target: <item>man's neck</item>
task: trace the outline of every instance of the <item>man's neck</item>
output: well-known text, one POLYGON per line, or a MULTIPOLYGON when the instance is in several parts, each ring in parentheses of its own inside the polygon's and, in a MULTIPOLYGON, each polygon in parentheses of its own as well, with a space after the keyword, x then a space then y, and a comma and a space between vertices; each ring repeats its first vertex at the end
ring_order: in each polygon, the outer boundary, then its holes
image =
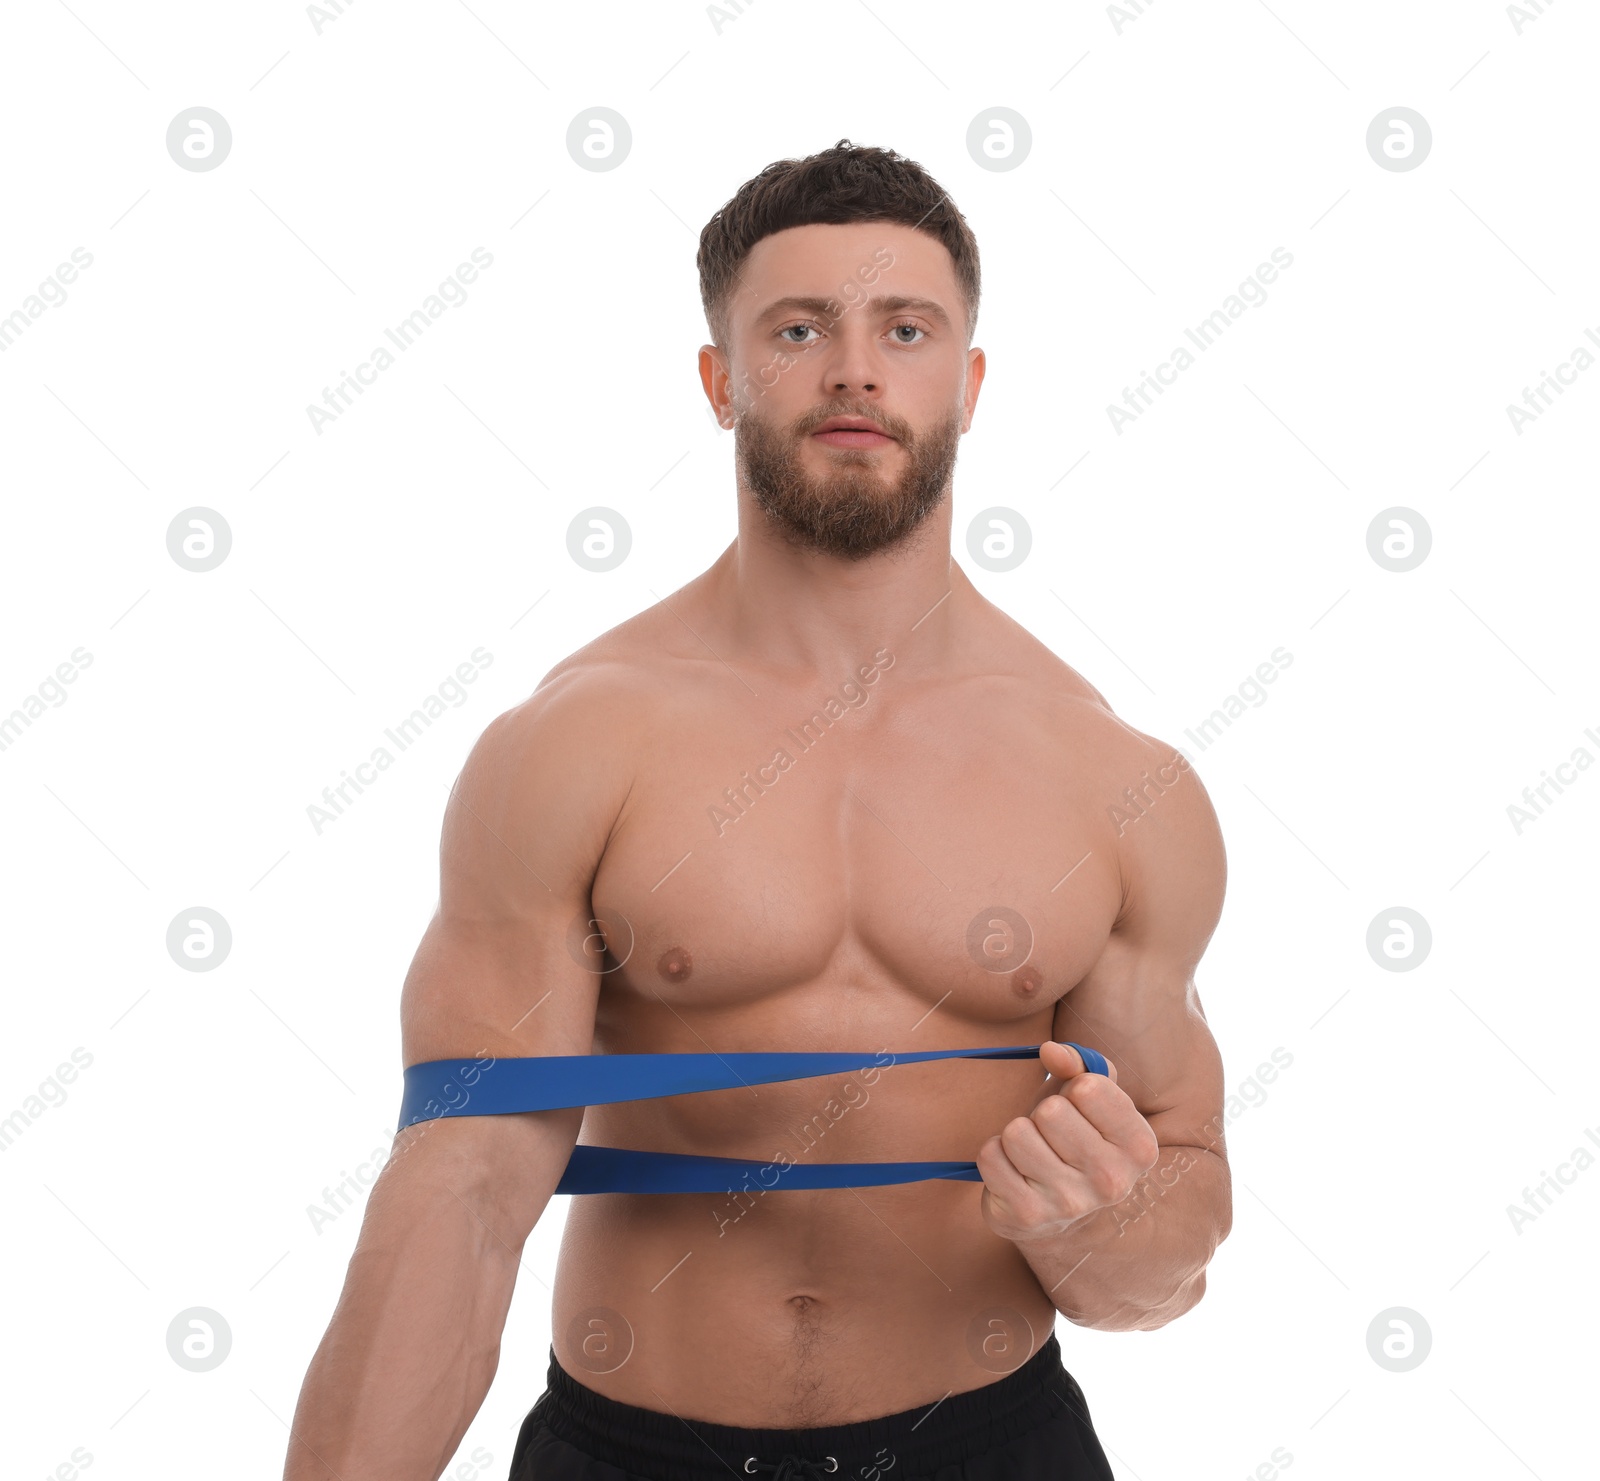
POLYGON ((775 530, 768 516, 740 491, 738 537, 707 572, 710 597, 740 648, 777 668, 795 668, 830 674, 869 661, 876 648, 914 642, 924 662, 935 662, 953 644, 953 618, 977 593, 950 555, 951 502, 948 497, 905 542, 854 561, 796 547, 775 530))

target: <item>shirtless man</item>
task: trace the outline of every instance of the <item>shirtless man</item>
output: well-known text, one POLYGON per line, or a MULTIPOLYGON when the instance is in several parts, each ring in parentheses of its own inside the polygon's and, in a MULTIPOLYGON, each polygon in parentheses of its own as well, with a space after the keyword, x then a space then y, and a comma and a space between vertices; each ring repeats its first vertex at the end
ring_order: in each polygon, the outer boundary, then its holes
POLYGON ((581 1196, 570 1201, 554 1291, 549 1387, 521 1428, 512 1481, 689 1481, 734 1475, 1007 1481, 1111 1477, 1081 1390, 1062 1365, 1055 1320, 1106 1330, 1155 1329, 1200 1301, 1209 1259, 1231 1225, 1221 1066, 1192 977, 1221 912, 1225 858, 1212 805, 1185 757, 1116 718, 1100 692, 976 591, 951 556, 951 471, 985 374, 984 352, 971 346, 979 286, 976 246, 961 214, 913 161, 843 142, 817 156, 774 165, 744 186, 703 231, 698 263, 713 343, 700 349, 699 374, 720 426, 735 431, 739 536, 699 578, 573 654, 482 734, 460 775, 443 821, 441 898, 402 991, 404 1064, 448 1058, 811 1050, 886 1052, 1040 1044, 1038 1058, 919 1061, 872 1071, 562 1110, 449 1116, 403 1131, 371 1195, 341 1300, 308 1371, 293 1426, 286 1481, 436 1481, 488 1392, 523 1247, 577 1144, 801 1162, 975 1161, 982 1181, 581 1196), (1104 1054, 1110 1073, 1089 1073, 1069 1039, 1104 1054))

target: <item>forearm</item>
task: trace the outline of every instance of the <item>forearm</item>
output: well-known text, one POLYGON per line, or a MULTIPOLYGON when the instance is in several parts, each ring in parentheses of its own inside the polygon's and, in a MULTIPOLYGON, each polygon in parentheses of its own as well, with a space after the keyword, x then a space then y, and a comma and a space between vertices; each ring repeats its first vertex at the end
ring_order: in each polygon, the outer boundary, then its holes
POLYGON ((283 1481, 436 1481, 480 1407, 493 1378, 524 1237, 496 1208, 491 1189, 465 1164, 435 1157, 427 1168, 399 1166, 394 1157, 375 1185, 336 1311, 307 1371, 292 1427, 283 1481))
POLYGON ((1073 1323, 1103 1330, 1149 1330, 1163 1325, 1195 1306, 1204 1292, 1204 1269, 1231 1225, 1231 1179, 1226 1161, 1212 1151, 1193 1146, 1167 1145, 1127 1199, 1087 1216, 1057 1235, 1015 1241, 1055 1307, 1073 1323))

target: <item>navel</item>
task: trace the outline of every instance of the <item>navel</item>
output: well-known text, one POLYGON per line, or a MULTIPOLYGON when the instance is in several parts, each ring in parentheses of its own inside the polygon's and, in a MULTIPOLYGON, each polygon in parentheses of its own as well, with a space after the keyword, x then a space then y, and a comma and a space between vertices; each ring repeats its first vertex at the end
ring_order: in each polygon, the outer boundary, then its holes
POLYGON ((689 979, 692 972, 692 959, 690 953, 682 947, 673 947, 663 953, 657 964, 658 974, 668 982, 681 983, 689 979))

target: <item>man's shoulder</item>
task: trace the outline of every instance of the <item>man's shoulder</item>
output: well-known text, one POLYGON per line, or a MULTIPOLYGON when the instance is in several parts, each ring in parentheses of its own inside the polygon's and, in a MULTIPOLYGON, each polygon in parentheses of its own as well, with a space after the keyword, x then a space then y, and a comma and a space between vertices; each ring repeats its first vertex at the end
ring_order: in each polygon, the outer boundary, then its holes
POLYGON ((549 669, 526 698, 499 714, 487 729, 514 743, 559 750, 578 749, 594 762, 623 753, 646 719, 671 693, 670 663, 665 653, 659 608, 650 608, 583 645, 549 669))
POLYGON ((1017 696, 1076 748, 1088 745, 1095 751, 1128 749, 1130 736, 1137 734, 1115 713, 1106 697, 1093 683, 1052 649, 1012 619, 1005 617, 1000 650, 1006 657, 1002 672, 994 675, 1017 691, 1017 696))
MULTIPOLYGON (((1117 712, 1108 699, 1090 680, 1036 638, 1026 633, 1014 651, 1013 681, 1036 717, 1048 727, 1071 763, 1097 793, 1109 786, 1118 797, 1128 788, 1149 792, 1164 779, 1192 774, 1191 762, 1179 746, 1137 728, 1117 712)), ((1203 788, 1195 784, 1186 791, 1200 794, 1169 811, 1210 815, 1203 788)))

